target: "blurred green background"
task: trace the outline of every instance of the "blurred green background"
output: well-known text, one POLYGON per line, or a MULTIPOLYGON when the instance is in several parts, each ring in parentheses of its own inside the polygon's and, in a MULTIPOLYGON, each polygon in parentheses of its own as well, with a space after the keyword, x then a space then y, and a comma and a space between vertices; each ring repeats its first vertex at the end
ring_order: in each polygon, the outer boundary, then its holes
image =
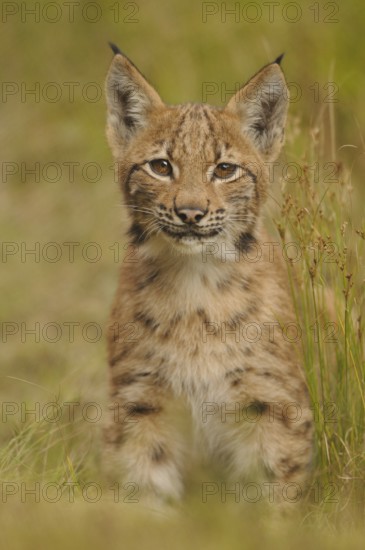
MULTIPOLYGON (((1 322, 14 327, 15 334, 2 333, 0 400, 6 402, 44 403, 51 400, 106 403, 107 370, 104 338, 92 328, 105 326, 118 275, 118 253, 123 254, 122 232, 124 225, 119 193, 114 179, 112 161, 105 137, 104 79, 112 57, 107 41, 113 41, 127 54, 169 103, 205 100, 219 106, 239 82, 243 83, 261 67, 285 51, 282 65, 293 94, 289 118, 289 138, 284 157, 301 160, 316 130, 320 128, 321 146, 328 156, 343 161, 352 172, 352 181, 362 195, 364 109, 363 94, 365 87, 364 54, 365 6, 360 0, 341 2, 208 2, 170 0, 154 2, 139 0, 135 2, 38 2, 3 2, 1 30, 2 59, 2 94, 0 121, 2 176, 0 191, 0 231, 3 248, 1 271, 1 322), (58 325, 63 333, 57 342, 57 327, 50 326, 40 340, 25 331, 38 323, 41 331, 50 322, 58 325), (76 323, 73 342, 69 337, 69 323, 76 323), (54 249, 44 249, 49 242, 58 243, 54 249), (74 261, 70 261, 69 250, 74 245, 74 261), (57 262, 49 259, 62 250, 57 262), (37 254, 25 254, 33 247, 37 254), (93 241, 99 248, 87 247, 93 241)), ((47 424, 9 446, 10 437, 21 432, 19 414, 0 424, 2 480, 62 479, 80 470, 86 478, 98 479, 100 423, 84 423, 79 413, 73 426, 67 426, 61 434, 47 424), (66 454, 59 453, 59 440, 66 454)), ((2 505, 6 511, 3 529, 9 542, 18 526, 8 517, 23 514, 25 529, 14 537, 21 548, 22 536, 29 535, 34 546, 50 537, 57 517, 61 518, 55 534, 60 547, 67 539, 68 512, 41 507, 47 521, 36 529, 37 508, 25 509, 15 500, 2 505)), ((195 524, 191 516, 187 522, 197 544, 210 536, 212 547, 241 547, 241 529, 228 513, 226 522, 221 519, 221 510, 209 517, 197 507, 195 524)), ((138 520, 118 524, 118 512, 105 507, 100 525, 92 523, 96 542, 107 524, 117 538, 123 532, 130 548, 137 542, 138 520)), ((73 508, 86 533, 94 519, 80 506, 73 508)), ((357 547, 356 534, 353 541, 328 538, 328 547, 357 547)), ((162 528, 148 523, 156 542, 139 539, 140 543, 157 547, 162 528)), ((255 533, 252 539, 246 538, 246 546, 269 542, 255 533)), ((71 538, 80 549, 76 526, 72 522, 71 538)), ((175 531, 170 527, 165 534, 173 544, 175 531)), ((361 202, 354 205, 354 215, 361 216, 361 202)), ((185 528, 183 522, 175 527, 182 537, 185 528)))

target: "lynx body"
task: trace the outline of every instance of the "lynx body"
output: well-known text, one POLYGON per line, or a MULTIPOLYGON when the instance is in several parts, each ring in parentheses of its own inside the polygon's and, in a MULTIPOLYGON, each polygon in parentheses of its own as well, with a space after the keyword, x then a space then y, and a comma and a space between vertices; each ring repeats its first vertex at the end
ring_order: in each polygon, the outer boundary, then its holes
POLYGON ((283 141, 288 99, 286 83, 278 60, 264 67, 222 108, 201 104, 167 105, 126 56, 117 50, 108 74, 106 87, 108 111, 107 135, 118 169, 118 177, 130 223, 128 241, 132 247, 132 261, 123 263, 110 322, 109 340, 110 388, 110 420, 105 432, 106 460, 114 469, 114 476, 137 483, 141 493, 160 499, 180 498, 183 491, 184 465, 188 451, 169 421, 174 397, 183 398, 191 411, 198 431, 212 459, 222 464, 234 481, 257 479, 274 481, 279 501, 283 483, 305 483, 311 463, 313 423, 307 388, 297 352, 297 345, 285 330, 295 324, 282 258, 267 244, 275 242, 263 229, 260 214, 269 187, 268 166, 279 154, 283 141))

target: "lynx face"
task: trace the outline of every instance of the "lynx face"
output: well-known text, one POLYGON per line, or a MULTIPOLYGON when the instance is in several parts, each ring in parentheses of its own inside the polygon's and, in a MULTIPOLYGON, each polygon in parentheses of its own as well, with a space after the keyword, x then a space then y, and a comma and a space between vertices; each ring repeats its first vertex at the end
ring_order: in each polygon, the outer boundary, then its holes
POLYGON ((110 68, 107 80, 108 122, 107 133, 118 167, 120 181, 131 219, 130 235, 140 244, 147 241, 165 243, 182 252, 192 253, 199 252, 203 241, 224 241, 229 247, 246 248, 255 238, 255 229, 260 205, 264 199, 267 182, 267 162, 276 157, 282 145, 288 98, 286 83, 278 62, 266 66, 232 98, 224 109, 201 104, 188 104, 177 106, 167 106, 130 61, 122 53, 117 53, 110 68))

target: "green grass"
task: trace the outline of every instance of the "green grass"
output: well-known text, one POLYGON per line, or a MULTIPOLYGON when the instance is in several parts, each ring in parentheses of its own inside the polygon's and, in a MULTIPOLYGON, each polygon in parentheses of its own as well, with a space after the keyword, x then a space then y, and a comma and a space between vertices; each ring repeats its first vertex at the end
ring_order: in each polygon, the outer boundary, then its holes
POLYGON ((318 177, 305 168, 319 158, 319 164, 325 166, 326 159, 317 155, 315 148, 311 155, 302 162, 302 172, 293 195, 288 182, 282 181, 282 207, 275 221, 283 243, 296 242, 295 260, 299 249, 300 261, 287 261, 298 322, 303 331, 302 344, 303 358, 316 420, 317 476, 323 482, 336 484, 340 501, 332 512, 343 511, 343 502, 359 505, 359 513, 363 515, 365 498, 364 471, 364 439, 365 427, 364 416, 365 408, 363 319, 364 305, 363 285, 364 269, 362 263, 364 248, 363 222, 351 204, 354 200, 351 173, 337 161, 333 163, 335 170, 332 182, 326 182, 326 175, 320 172, 318 177))
POLYGON ((363 160, 363 90, 365 85, 360 38, 362 34, 361 1, 353 0, 339 6, 338 23, 324 23, 327 8, 321 3, 320 22, 313 23, 313 2, 301 3, 303 14, 298 23, 288 23, 279 13, 271 24, 265 16, 257 23, 222 21, 217 15, 202 23, 201 3, 191 1, 181 4, 176 0, 149 4, 144 0, 138 3, 137 23, 113 22, 113 13, 105 3, 99 23, 88 23, 76 14, 74 23, 22 22, 15 16, 2 26, 3 58, 7 61, 2 80, 22 84, 57 82, 65 92, 64 82, 79 82, 73 103, 64 92, 59 102, 21 100, 20 93, 2 100, 0 138, 3 161, 18 163, 19 172, 2 181, 0 192, 0 241, 15 243, 20 250, 2 263, 1 322, 19 323, 19 332, 2 341, 0 398, 3 407, 19 407, 19 411, 2 417, 0 436, 0 477, 2 485, 1 542, 5 548, 61 547, 96 548, 102 544, 112 547, 140 548, 204 546, 215 548, 281 547, 362 548, 364 539, 365 459, 364 276, 363 160), (102 86, 111 54, 105 44, 110 39, 118 43, 169 102, 201 101, 204 83, 216 82, 219 92, 207 99, 219 106, 222 82, 229 90, 285 50, 283 66, 288 80, 301 87, 301 99, 291 102, 286 144, 265 211, 268 228, 286 244, 294 241, 301 250, 300 261, 286 263, 292 284, 293 299, 302 332, 302 354, 316 416, 316 452, 312 488, 301 512, 300 524, 281 525, 275 533, 261 518, 261 508, 212 498, 204 505, 201 496, 201 481, 220 480, 201 466, 192 466, 185 500, 172 519, 113 499, 114 493, 104 481, 100 468, 102 419, 95 423, 85 418, 85 406, 94 401, 104 410, 107 399, 107 374, 104 336, 93 343, 84 339, 82 330, 90 322, 104 328, 119 272, 114 243, 119 241, 124 222, 104 134, 105 102, 86 102, 79 91, 90 81, 102 86), (80 402, 71 416, 63 405, 60 421, 50 423, 41 415, 21 417, 22 409, 50 403, 80 402), (63 251, 58 262, 20 258, 22 246, 32 247, 38 241, 41 255, 46 242, 57 242, 63 251), (60 340, 53 343, 42 337, 37 342, 30 333, 22 343, 20 322, 31 328, 36 324, 57 323, 62 331, 60 340), (60 180, 52 182, 50 177, 22 177, 21 163, 30 168, 35 162, 60 164, 60 180), (54 503, 21 494, 37 484, 55 483, 64 490, 59 502, 54 503), (99 502, 87 502, 81 488, 89 482, 97 483, 103 492, 99 502), (98 243, 103 256, 96 262, 87 261, 84 246, 92 241, 98 243), (90 161, 101 166, 101 177, 94 182, 81 171, 90 161), (337 83, 336 102, 328 102, 326 82, 337 83), (65 242, 80 243, 71 262, 65 242), (66 483, 76 483, 75 502, 71 503, 66 483), (74 181, 68 177, 67 162, 76 162, 74 181), (299 174, 284 170, 288 163, 297 163, 299 174), (74 340, 70 342, 67 327, 76 322, 74 340))

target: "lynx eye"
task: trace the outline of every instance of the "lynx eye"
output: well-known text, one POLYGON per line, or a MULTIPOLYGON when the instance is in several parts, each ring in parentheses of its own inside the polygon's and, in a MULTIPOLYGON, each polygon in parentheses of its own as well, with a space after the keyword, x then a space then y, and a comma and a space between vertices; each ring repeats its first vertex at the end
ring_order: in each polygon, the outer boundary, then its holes
POLYGON ((215 168, 214 173, 213 171, 213 176, 220 179, 227 179, 231 177, 236 173, 238 166, 234 164, 226 163, 219 163, 215 168))
POLYGON ((155 159, 151 161, 150 160, 149 165, 153 172, 154 172, 158 175, 167 177, 172 175, 173 170, 171 165, 169 161, 165 159, 155 159))

